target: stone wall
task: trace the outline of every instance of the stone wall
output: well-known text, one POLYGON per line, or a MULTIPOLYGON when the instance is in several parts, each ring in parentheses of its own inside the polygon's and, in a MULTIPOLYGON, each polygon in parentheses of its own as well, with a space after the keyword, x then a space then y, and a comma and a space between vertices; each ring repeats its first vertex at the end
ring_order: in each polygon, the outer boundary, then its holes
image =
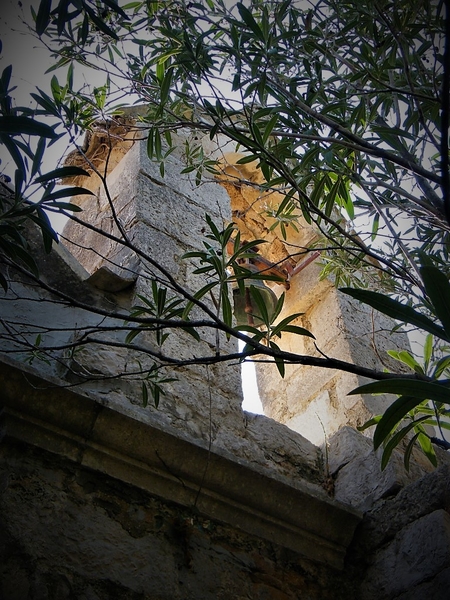
MULTIPOLYGON (((83 220, 106 232, 121 236, 111 211, 110 201, 130 241, 138 248, 149 249, 163 271, 107 238, 72 222, 67 225, 63 235, 71 252, 90 274, 93 285, 112 291, 119 287, 133 284, 127 302, 132 306, 140 294, 151 296, 150 279, 156 277, 170 286, 170 277, 193 292, 206 283, 193 273, 194 261, 180 260, 185 252, 204 249, 205 213, 221 228, 232 219, 240 231, 242 240, 263 239, 266 243, 259 245, 257 253, 287 273, 287 290, 282 286, 273 287, 278 295, 285 292, 285 307, 279 318, 295 313, 302 313, 295 323, 312 331, 316 339, 285 333, 278 345, 294 353, 318 356, 322 354, 378 370, 399 365, 385 352, 390 349, 409 347, 406 335, 392 332, 393 322, 375 311, 358 303, 336 290, 332 282, 320 279, 320 267, 317 261, 301 269, 302 262, 311 254, 314 242, 320 240, 317 232, 300 217, 295 228, 287 226, 285 240, 270 215, 284 199, 282 193, 261 191, 263 177, 255 162, 242 165, 237 162, 244 156, 232 150, 232 145, 225 140, 212 140, 200 133, 179 132, 178 149, 166 159, 162 177, 158 163, 148 160, 145 144, 136 133, 125 135, 122 146, 117 135, 112 157, 123 156, 108 177, 108 195, 100 186, 94 198, 88 196, 75 199, 83 209, 83 220), (194 173, 182 174, 184 142, 203 145, 205 153, 220 160, 223 168, 217 182, 211 175, 197 186, 194 173), (129 137, 137 138, 130 150, 129 137)), ((348 392, 365 382, 363 378, 343 372, 298 365, 287 365, 285 378, 281 380, 275 364, 267 361, 256 365, 258 387, 265 414, 321 446, 338 429, 347 425, 358 426, 387 407, 392 398, 367 396, 347 396, 348 392)), ((176 411, 174 422, 180 418, 187 424, 205 422, 204 407, 208 405, 208 398, 198 398, 199 381, 208 376, 203 368, 183 370, 183 383, 173 383, 171 392, 179 400, 166 406, 166 414, 176 411), (191 378, 196 391, 192 394, 187 383, 191 378)), ((224 369, 213 367, 211 372, 222 406, 213 421, 235 418, 239 421, 241 400, 240 370, 229 365, 224 369)), ((188 357, 192 352, 192 341, 181 334, 171 336, 164 348, 173 356, 188 357)), ((92 135, 87 150, 88 159, 98 158, 100 142, 92 135)), ((205 346, 195 350, 199 354, 207 354, 215 345, 215 336, 212 332, 204 338, 205 346)), ((99 181, 86 178, 75 182, 95 189, 99 181)), ((233 348, 222 335, 220 343, 225 351, 233 348)), ((79 354, 79 360, 92 364, 92 356, 79 354)))
POLYGON ((402 489, 398 494, 377 503, 366 514, 356 533, 353 545, 349 552, 348 571, 356 568, 363 575, 358 597, 362 600, 441 600, 447 599, 450 583, 450 469, 447 465, 402 489))
MULTIPOLYGON (((88 600, 124 598, 134 599, 265 598, 295 599, 301 594, 310 599, 344 598, 353 585, 343 574, 344 555, 361 516, 358 511, 329 499, 316 472, 299 471, 294 475, 288 454, 294 449, 288 438, 279 455, 279 468, 248 461, 214 444, 211 448, 179 430, 140 418, 124 406, 113 406, 61 386, 61 381, 40 378, 34 369, 1 362, 0 377, 3 383, 0 458, 0 596, 4 600, 73 599, 88 600)), ((298 453, 305 467, 306 453, 298 453)), ((260 438, 261 449, 268 452, 260 438)))
POLYGON ((351 582, 344 581, 342 572, 307 560, 296 552, 271 541, 251 535, 240 529, 207 517, 193 507, 183 508, 132 486, 46 453, 18 444, 1 447, 0 554, 0 597, 4 600, 190 600, 295 600, 299 598, 314 600, 335 600, 353 597, 351 582))
MULTIPOLYGON (((332 281, 320 277, 321 270, 320 259, 308 263, 316 244, 321 245, 319 233, 299 215, 295 228, 287 225, 284 238, 279 228, 272 229, 275 219, 271 215, 285 198, 274 190, 267 192, 257 187, 264 179, 256 163, 237 164, 244 155, 225 151, 222 158, 224 166, 223 173, 219 179, 229 194, 233 220, 240 230, 242 239, 263 239, 268 242, 259 246, 260 254, 288 271, 288 290, 276 285, 277 294, 285 293, 285 306, 278 320, 295 313, 302 314, 294 323, 311 331, 316 339, 285 333, 278 345, 284 350, 302 355, 335 357, 368 368, 382 371, 386 368, 398 369, 400 365, 387 354, 387 350, 409 347, 408 339, 404 333, 392 333, 394 322, 381 314, 351 299, 337 290, 332 281)), ((348 425, 357 427, 376 414, 384 412, 393 397, 347 396, 349 391, 367 382, 364 378, 334 370, 297 365, 286 365, 286 377, 281 381, 276 365, 266 362, 256 363, 258 387, 265 414, 295 430, 317 445, 323 445, 327 439, 342 427, 348 425)))
MULTIPOLYGON (((355 376, 291 366, 282 381, 270 364, 258 367, 259 385, 266 412, 277 419, 243 413, 239 365, 206 367, 198 365, 180 368, 159 408, 142 406, 141 379, 132 375, 137 355, 106 342, 124 340, 121 328, 129 308, 149 292, 152 277, 175 291, 178 284, 196 291, 202 284, 193 273, 194 265, 180 259, 184 252, 202 247, 205 211, 221 226, 234 216, 247 237, 252 232, 271 233, 256 209, 255 184, 259 176, 249 165, 242 174, 229 147, 221 148, 225 168, 220 186, 214 180, 197 187, 192 175, 181 176, 181 155, 174 153, 167 161, 165 178, 147 157, 144 145, 133 137, 114 148, 114 170, 108 176, 109 198, 96 179, 89 183, 97 195, 78 199, 91 230, 72 224, 64 230, 72 256, 62 248, 47 256, 35 249, 45 289, 38 289, 32 280, 11 271, 11 289, 1 300, 2 318, 15 330, 1 330, 0 380, 2 384, 0 473, 0 600, 131 600, 208 599, 409 600, 441 600, 449 583, 449 467, 430 474, 418 455, 409 474, 404 471, 398 454, 383 473, 368 439, 351 427, 383 408, 390 399, 347 398, 346 393, 361 382, 355 376), (94 344, 69 356, 56 350, 92 327, 110 327, 104 344, 94 344), (47 329, 56 348, 51 361, 29 360, 36 334, 47 329), (125 248, 95 232, 95 226, 118 235, 110 203, 135 248, 125 248), (148 259, 138 253, 139 246, 150 250, 148 259), (236 171, 246 179, 236 186, 236 171)), ((317 263, 313 263, 290 278, 285 312, 303 312, 298 323, 314 331, 321 351, 381 369, 395 340, 388 332, 391 325, 340 295, 328 281, 319 282, 317 263)), ((266 258, 290 261, 291 272, 301 260, 315 234, 305 226, 289 242, 296 243, 301 255, 289 257, 282 241, 270 233, 266 258)), ((216 338, 205 328, 198 346, 182 334, 169 337, 166 351, 181 357, 215 348, 216 338)), ((294 352, 315 351, 306 338, 283 336, 283 345, 294 352)), ((110 146, 110 133, 86 149, 105 167, 99 148, 110 146)), ((143 333, 140 341, 151 356, 155 338, 143 333)), ((222 335, 219 345, 225 350, 234 348, 222 335)))
MULTIPOLYGON (((272 470, 256 471, 254 467, 208 451, 170 434, 143 426, 111 410, 92 405, 98 417, 86 418, 91 401, 14 368, 7 366, 11 383, 4 388, 1 428, 3 437, 0 447, 0 599, 5 600, 138 600, 243 599, 378 600, 445 600, 450 582, 450 466, 443 467, 408 485, 374 494, 361 519, 358 512, 326 498, 320 490, 295 479, 275 477, 272 470)), ((335 449, 332 464, 352 465, 351 457, 335 449)), ((372 488, 377 490, 376 471, 372 469, 372 488)), ((352 445, 341 441, 341 449, 352 445)))

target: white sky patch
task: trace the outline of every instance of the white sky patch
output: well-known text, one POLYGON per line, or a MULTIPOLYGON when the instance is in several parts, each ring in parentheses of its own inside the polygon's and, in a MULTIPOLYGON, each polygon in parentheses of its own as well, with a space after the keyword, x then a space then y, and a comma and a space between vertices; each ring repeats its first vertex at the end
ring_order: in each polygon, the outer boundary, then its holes
MULTIPOLYGON (((244 399, 243 401, 242 408, 247 411, 256 414, 264 414, 263 409, 258 390, 254 363, 250 361, 244 361, 241 367, 242 387, 244 399)), ((242 351, 244 345, 243 341, 239 341, 239 351, 242 351)))

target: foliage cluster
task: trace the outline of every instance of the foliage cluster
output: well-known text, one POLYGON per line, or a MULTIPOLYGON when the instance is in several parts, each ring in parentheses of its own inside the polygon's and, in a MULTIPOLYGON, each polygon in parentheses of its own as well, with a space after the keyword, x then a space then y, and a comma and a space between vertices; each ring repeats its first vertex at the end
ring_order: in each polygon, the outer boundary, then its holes
MULTIPOLYGON (((386 443, 383 465, 396 445, 411 431, 424 450, 433 462, 431 424, 443 432, 450 402, 449 384, 450 300, 449 268, 450 234, 449 116, 450 94, 450 3, 400 0, 322 0, 312 3, 293 0, 251 0, 230 5, 223 0, 137 0, 125 4, 112 0, 40 0, 32 12, 34 34, 48 47, 54 59, 51 90, 34 92, 35 110, 11 105, 10 67, 4 69, 0 84, 0 137, 16 166, 14 194, 1 202, 0 249, 6 262, 18 263, 38 277, 22 228, 30 217, 41 227, 48 250, 55 238, 44 209, 69 213, 77 208, 63 199, 86 191, 75 189, 53 190, 57 178, 76 173, 63 166, 45 174, 41 172, 47 141, 66 134, 75 143, 81 130, 89 129, 96 119, 108 120, 121 113, 126 95, 147 106, 141 125, 147 129, 149 157, 159 162, 161 172, 174 147, 173 134, 181 130, 199 131, 233 140, 247 155, 240 162, 257 161, 265 179, 260 192, 276 190, 285 197, 270 213, 283 237, 299 215, 320 231, 325 274, 348 287, 344 292, 403 323, 428 333, 424 350, 424 366, 407 350, 393 356, 411 368, 411 375, 375 372, 334 359, 292 356, 273 340, 284 332, 313 335, 292 325, 295 315, 278 324, 266 313, 256 290, 252 292, 263 316, 263 325, 235 330, 227 288, 233 279, 240 285, 249 276, 237 261, 250 249, 235 244, 231 258, 225 253, 233 228, 220 231, 209 221, 211 233, 203 251, 187 255, 200 261, 197 272, 208 280, 196 294, 181 288, 161 267, 159 273, 173 295, 169 298, 158 277, 153 284, 153 299, 141 298, 142 304, 131 311, 129 345, 144 327, 155 329, 159 346, 166 341, 162 326, 183 327, 195 335, 195 322, 188 320, 193 305, 204 311, 210 326, 247 342, 241 359, 260 352, 275 359, 282 376, 285 363, 294 362, 349 370, 379 380, 351 393, 396 393, 400 397, 377 423, 375 445, 386 443), (76 87, 76 75, 79 68, 105 76, 103 85, 76 87), (215 291, 216 310, 211 310, 202 300, 215 291), (43 191, 38 203, 28 200, 36 185, 43 191), (34 147, 25 136, 40 136, 34 147), (60 81, 62 70, 67 69, 64 85, 60 81)), ((217 168, 199 146, 187 148, 186 172, 195 171, 198 183, 217 168)), ((151 377, 167 364, 163 353, 155 359, 151 377)), ((132 247, 124 231, 118 242, 132 247)), ((205 361, 219 360, 217 353, 205 361)), ((105 173, 98 174, 106 186, 105 173)))

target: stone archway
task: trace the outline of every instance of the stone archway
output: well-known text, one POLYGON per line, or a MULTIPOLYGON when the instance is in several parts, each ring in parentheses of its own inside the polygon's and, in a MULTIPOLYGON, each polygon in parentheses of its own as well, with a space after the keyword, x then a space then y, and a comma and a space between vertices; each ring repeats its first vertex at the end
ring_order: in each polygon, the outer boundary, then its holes
MULTIPOLYGON (((223 155, 223 175, 218 179, 230 196, 232 216, 244 240, 262 238, 268 242, 259 246, 260 254, 286 271, 288 284, 286 289, 276 285, 278 294, 285 292, 285 305, 279 319, 295 313, 302 313, 294 323, 306 328, 315 335, 316 341, 304 336, 285 334, 279 343, 281 348, 300 355, 311 355, 319 357, 323 354, 376 369, 382 370, 391 359, 385 351, 397 347, 407 347, 408 342, 404 334, 390 334, 394 323, 385 317, 353 301, 338 291, 330 280, 321 278, 321 262, 312 260, 320 253, 314 253, 313 244, 321 239, 318 232, 299 215, 295 227, 286 227, 284 238, 278 228, 274 228, 275 219, 269 214, 283 202, 284 195, 276 191, 267 192, 260 186, 265 182, 256 162, 238 164, 245 154, 228 152, 223 155)), ((300 365, 287 365, 285 378, 281 379, 275 364, 266 362, 256 362, 255 366, 259 393, 265 414, 297 431, 315 444, 320 445, 342 426, 361 426, 367 419, 385 409, 389 400, 378 398, 347 395, 349 391, 363 383, 363 378, 349 373, 300 365)))
MULTIPOLYGON (((285 292, 285 305, 279 319, 294 313, 302 313, 296 323, 315 334, 316 342, 304 336, 285 334, 279 344, 282 348, 301 355, 328 355, 376 369, 384 369, 380 357, 390 360, 385 351, 396 346, 405 347, 405 337, 400 334, 391 337, 392 322, 357 304, 338 292, 331 281, 320 279, 321 268, 318 261, 312 261, 301 269, 308 256, 312 256, 311 245, 319 236, 300 216, 295 227, 287 227, 285 239, 274 225, 275 221, 270 212, 276 209, 285 196, 279 192, 262 190, 263 177, 255 162, 239 164, 243 154, 237 153, 229 142, 210 140, 208 135, 195 133, 196 143, 203 144, 205 153, 220 160, 223 166, 221 176, 209 181, 198 189, 184 187, 181 162, 182 146, 192 133, 180 134, 180 152, 174 152, 167 166, 167 177, 176 183, 175 187, 161 183, 158 168, 150 166, 143 141, 139 141, 138 128, 131 136, 128 122, 118 124, 123 129, 112 132, 107 128, 99 126, 87 140, 86 156, 104 166, 100 149, 112 153, 109 162, 114 169, 108 177, 114 190, 113 200, 121 203, 121 217, 137 238, 151 236, 164 248, 167 240, 178 249, 170 250, 163 260, 182 280, 188 277, 179 260, 186 243, 199 243, 204 212, 215 211, 218 218, 235 221, 243 240, 264 239, 268 242, 260 245, 257 252, 266 260, 284 270, 289 290, 278 285, 277 294, 285 292), (151 199, 155 194, 161 196, 154 208, 159 214, 157 221, 142 201, 130 211, 126 197, 136 195, 134 177, 142 178, 143 171, 151 192, 143 182, 139 193, 151 199), (195 210, 189 212, 189 235, 182 234, 188 215, 173 198, 177 195, 195 203, 195 210), (172 223, 168 222, 166 202, 170 203, 172 223), (226 190, 228 201, 219 192, 220 186, 226 190), (210 197, 216 197, 217 207, 212 206, 210 197)), ((287 365, 285 378, 281 379, 273 362, 256 363, 258 387, 265 414, 298 432, 318 446, 344 425, 357 426, 384 409, 389 400, 370 397, 348 396, 348 392, 362 383, 361 378, 347 373, 299 365, 287 365)), ((105 256, 109 261, 106 269, 113 270, 112 278, 106 273, 106 285, 116 285, 123 276, 123 268, 138 271, 132 253, 117 254, 106 239, 104 248, 93 253, 91 248, 71 247, 77 258, 93 275, 104 268, 105 256)), ((87 203, 81 198, 92 219, 103 227, 110 226, 104 211, 109 202, 99 192, 95 201, 87 203)), ((98 189, 98 178, 72 183, 98 189)), ((71 224, 68 237, 74 240, 78 234, 71 224)), ((79 155, 72 155, 71 164, 78 164, 79 155)))

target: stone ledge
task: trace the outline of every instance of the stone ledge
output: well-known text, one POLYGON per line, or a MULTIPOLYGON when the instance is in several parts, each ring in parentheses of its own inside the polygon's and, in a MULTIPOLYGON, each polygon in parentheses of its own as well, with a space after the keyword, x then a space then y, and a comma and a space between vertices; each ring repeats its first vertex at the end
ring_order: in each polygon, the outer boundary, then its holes
POLYGON ((187 506, 193 506, 198 493, 197 508, 206 516, 237 527, 250 534, 255 535, 297 552, 310 559, 342 570, 345 553, 361 517, 357 511, 328 498, 321 489, 303 480, 293 481, 271 473, 269 469, 257 468, 215 447, 211 452, 198 440, 189 439, 166 427, 140 421, 128 415, 118 407, 105 406, 96 400, 59 386, 57 380, 50 381, 39 378, 35 370, 5 358, 0 361, 0 379, 2 383, 2 429, 6 440, 16 439, 68 458, 84 466, 136 486, 160 497, 187 506))

